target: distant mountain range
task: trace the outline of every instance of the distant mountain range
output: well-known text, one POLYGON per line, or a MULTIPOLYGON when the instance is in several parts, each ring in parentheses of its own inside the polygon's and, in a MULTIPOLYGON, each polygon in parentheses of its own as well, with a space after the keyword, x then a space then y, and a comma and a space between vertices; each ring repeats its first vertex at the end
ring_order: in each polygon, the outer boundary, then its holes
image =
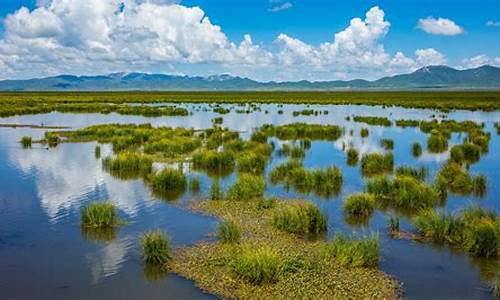
POLYGON ((234 91, 257 90, 366 90, 372 89, 377 90, 441 89, 500 89, 500 68, 486 65, 478 68, 459 70, 446 66, 426 66, 411 73, 387 77, 372 81, 358 79, 346 81, 323 81, 261 82, 245 78, 228 75, 216 75, 208 77, 137 73, 117 73, 95 76, 83 76, 63 75, 52 77, 23 80, 8 80, 0 81, 0 91, 110 91, 114 90, 125 91, 130 90, 165 91, 234 91))

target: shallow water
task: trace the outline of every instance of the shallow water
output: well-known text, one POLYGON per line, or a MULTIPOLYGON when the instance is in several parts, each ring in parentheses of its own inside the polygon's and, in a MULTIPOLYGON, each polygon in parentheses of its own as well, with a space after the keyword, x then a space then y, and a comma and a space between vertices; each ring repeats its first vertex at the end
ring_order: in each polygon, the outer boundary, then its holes
MULTIPOLYGON (((189 281, 171 274, 162 276, 143 270, 137 242, 139 234, 147 229, 161 228, 168 232, 175 247, 189 245, 201 240, 210 240, 217 223, 216 219, 191 213, 182 208, 193 198, 188 192, 173 203, 155 198, 141 180, 118 180, 102 170, 100 161, 94 158, 95 143, 63 144, 48 150, 37 145, 30 149, 21 149, 18 142, 23 135, 42 137, 45 130, 22 128, 0 128, 0 271, 0 290, 4 299, 75 299, 198 298, 211 296, 204 294, 189 281), (90 201, 108 199, 116 203, 127 224, 119 229, 109 242, 99 242, 81 232, 79 224, 79 209, 90 201)), ((428 167, 431 179, 439 167, 448 157, 447 153, 437 155, 424 152, 418 160, 411 156, 411 143, 418 141, 425 147, 426 135, 415 128, 381 127, 345 121, 347 115, 387 116, 391 119, 428 119, 442 114, 433 110, 376 107, 372 106, 332 105, 260 105, 262 111, 249 114, 230 113, 225 115, 214 114, 207 105, 185 104, 193 115, 182 117, 164 117, 152 118, 111 114, 64 114, 58 113, 0 118, 0 123, 63 125, 77 128, 106 123, 150 123, 156 126, 179 126, 199 129, 211 127, 213 118, 219 116, 224 118, 223 126, 242 132, 242 137, 248 137, 253 129, 267 123, 280 124, 299 122, 340 125, 355 130, 354 136, 346 134, 335 142, 313 141, 303 163, 309 168, 335 165, 341 169, 344 177, 344 185, 340 195, 327 198, 300 194, 293 190, 269 184, 265 194, 285 197, 310 199, 328 214, 330 236, 337 231, 378 232, 382 242, 381 269, 403 282, 406 298, 432 298, 475 299, 490 298, 487 282, 489 262, 471 260, 468 256, 443 247, 403 240, 393 240, 386 235, 387 213, 377 211, 367 227, 352 227, 345 222, 342 212, 342 199, 350 193, 362 190, 364 185, 358 166, 347 166, 343 146, 351 144, 360 150, 360 154, 383 150, 379 145, 380 138, 392 138, 395 143, 395 165, 403 164, 428 167), (329 110, 327 115, 293 117, 291 112, 304 109, 329 110), (361 140, 358 130, 363 127, 370 128, 370 136, 361 140)), ((493 129, 493 122, 500 122, 500 112, 477 112, 457 111, 447 114, 449 119, 485 122, 487 131, 492 132, 489 153, 471 167, 472 173, 484 173, 489 179, 488 192, 484 198, 450 196, 444 209, 452 211, 474 204, 496 209, 500 209, 500 141, 493 129)), ((185 171, 200 178, 202 182, 201 197, 207 194, 211 179, 206 174, 192 171, 186 166, 185 171)), ((274 154, 266 171, 286 160, 274 154)), ((236 179, 234 174, 221 179, 223 186, 228 186, 236 179)), ((451 144, 460 142, 463 137, 454 133, 451 144)), ((102 157, 111 153, 110 147, 102 146, 102 157)), ((402 219, 402 228, 412 228, 402 219)), ((274 140, 279 145, 283 141, 274 140)))

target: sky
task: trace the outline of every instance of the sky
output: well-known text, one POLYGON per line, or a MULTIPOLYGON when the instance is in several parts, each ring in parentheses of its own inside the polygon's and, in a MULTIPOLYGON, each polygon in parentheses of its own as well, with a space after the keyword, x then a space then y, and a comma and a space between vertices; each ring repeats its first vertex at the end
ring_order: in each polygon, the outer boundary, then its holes
POLYGON ((0 79, 20 79, 51 76, 62 74, 91 75, 119 72, 140 72, 206 76, 225 73, 264 81, 329 80, 362 78, 369 79, 410 72, 427 65, 448 65, 459 69, 479 67, 486 64, 500 66, 500 0, 475 1, 455 0, 398 0, 376 1, 315 0, 0 0, 0 79))

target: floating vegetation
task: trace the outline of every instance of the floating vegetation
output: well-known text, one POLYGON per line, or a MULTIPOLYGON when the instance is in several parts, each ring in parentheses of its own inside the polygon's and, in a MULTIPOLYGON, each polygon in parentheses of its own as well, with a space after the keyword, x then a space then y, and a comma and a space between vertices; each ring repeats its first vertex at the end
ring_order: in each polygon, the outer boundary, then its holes
POLYGON ((422 153, 422 146, 417 142, 416 142, 412 144, 412 155, 416 158, 420 157, 422 153))
POLYGON ((292 159, 285 163, 278 166, 269 173, 272 184, 282 184, 286 187, 292 187, 301 193, 310 193, 312 192, 320 196, 324 196, 326 197, 340 193, 343 182, 342 172, 336 167, 329 167, 321 169, 314 169, 308 170, 303 167, 300 161, 292 159))
POLYGON ((356 165, 358 163, 359 159, 359 154, 357 150, 353 148, 351 148, 347 150, 347 165, 352 166, 356 165))
POLYGON ((107 157, 102 160, 103 169, 110 173, 112 175, 117 177, 121 179, 134 179, 151 173, 152 169, 152 160, 145 156, 141 154, 129 152, 121 152, 115 157, 107 157))
POLYGON ((344 201, 343 208, 346 215, 351 218, 367 218, 371 216, 374 210, 375 204, 375 198, 372 194, 364 193, 355 193, 357 194, 352 194, 347 197, 344 201))
POLYGON ((335 258, 342 266, 355 267, 373 267, 377 265, 379 260, 380 245, 378 236, 375 235, 357 238, 351 237, 346 237, 345 235, 338 233, 333 239, 333 240, 325 244, 323 250, 326 256, 335 258))
POLYGON ((382 147, 387 150, 393 150, 394 148, 394 141, 391 139, 382 139, 380 142, 381 147, 382 147))
POLYGON ((388 172, 392 172, 393 168, 394 161, 394 157, 392 153, 388 153, 384 154, 380 153, 372 153, 364 155, 361 159, 361 167, 363 175, 368 176, 377 175, 382 174, 388 172))
POLYGON ((234 221, 230 220, 226 221, 224 221, 219 224, 218 231, 218 235, 219 239, 222 243, 226 243, 230 244, 239 243, 241 236, 241 232, 238 226, 234 221))
POLYGON ((459 164, 455 162, 448 162, 442 166, 437 174, 436 179, 436 185, 444 187, 453 194, 463 195, 467 195, 474 193, 478 196, 482 196, 486 193, 487 182, 486 177, 481 175, 473 176, 465 169, 459 164))
POLYGON ((28 136, 24 136, 22 137, 20 142, 22 147, 25 148, 31 148, 32 144, 32 138, 28 136))
POLYGON ((307 202, 292 202, 276 211, 273 216, 273 224, 275 228, 291 233, 306 235, 310 234, 313 235, 321 234, 327 230, 327 220, 325 215, 320 211, 318 207, 311 203, 307 202))
POLYGON ((110 202, 92 202, 87 206, 82 208, 81 213, 81 227, 98 228, 108 228, 118 226, 122 221, 119 219, 116 206, 110 202))
POLYGON ((413 167, 409 166, 398 166, 395 171, 396 175, 413 177, 414 178, 421 181, 425 181, 425 180, 427 176, 427 170, 426 168, 422 166, 418 168, 413 167))
POLYGON ((361 128, 360 132, 360 136, 363 138, 365 138, 369 136, 369 130, 366 128, 361 128))
POLYGON ((450 215, 440 212, 432 211, 426 211, 414 218, 414 223, 420 235, 435 242, 442 243, 447 243, 469 253, 474 256, 487 257, 498 257, 500 254, 500 219, 496 213, 477 207, 466 208, 457 215, 450 215))
POLYGON ((171 249, 169 239, 166 233, 159 230, 150 231, 143 234, 140 241, 142 252, 142 257, 145 262, 156 265, 165 265, 171 257, 171 249))
POLYGON ((364 116, 353 116, 353 121, 370 125, 386 126, 387 127, 392 126, 392 123, 388 118, 384 117, 364 116))
POLYGON ((238 175, 238 177, 236 181, 228 190, 226 195, 228 200, 233 200, 237 201, 244 200, 250 200, 256 198, 262 197, 264 193, 265 187, 265 181, 263 177, 244 173, 238 175))
POLYGON ((385 207, 390 207, 407 212, 412 213, 424 209, 433 207, 439 203, 440 195, 437 189, 412 177, 404 176, 397 176, 392 180, 384 176, 380 176, 369 181, 366 186, 367 192, 373 194, 378 202, 385 207))

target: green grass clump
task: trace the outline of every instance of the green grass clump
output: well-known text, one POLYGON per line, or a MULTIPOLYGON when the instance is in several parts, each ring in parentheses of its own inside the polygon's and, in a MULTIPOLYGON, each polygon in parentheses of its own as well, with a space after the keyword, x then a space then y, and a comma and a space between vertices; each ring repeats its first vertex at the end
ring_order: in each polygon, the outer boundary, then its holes
POLYGON ((160 265, 164 265, 171 257, 171 251, 170 242, 167 234, 159 230, 155 230, 144 233, 140 241, 142 252, 142 256, 144 261, 151 264, 160 265))
POLYGON ((230 244, 231 243, 239 243, 241 236, 241 231, 237 224, 234 221, 230 220, 229 221, 225 221, 220 223, 218 229, 218 236, 221 242, 230 244))
POLYGON ((101 148, 98 144, 94 149, 94 156, 96 159, 100 159, 101 157, 101 148))
POLYGON ((32 138, 28 136, 24 136, 22 137, 20 142, 23 148, 30 148, 32 145, 32 138))
POLYGON ((334 257, 342 266, 355 267, 373 267, 377 265, 379 260, 380 244, 378 236, 375 235, 357 238, 351 237, 347 237, 342 234, 337 234, 332 241, 329 242, 324 245, 324 252, 329 257, 334 257))
POLYGON ((198 193, 200 190, 201 183, 199 178, 197 177, 191 177, 189 180, 189 190, 194 194, 198 193))
POLYGON ((252 152, 244 152, 238 156, 237 161, 237 166, 238 172, 243 173, 261 174, 263 173, 267 163, 267 156, 260 154, 252 152))
POLYGON ((344 211, 349 217, 358 217, 365 218, 371 216, 374 210, 375 202, 375 198, 372 194, 362 193, 353 194, 348 196, 345 200, 343 205, 344 211))
POLYGON ((393 168, 394 161, 394 157, 392 153, 388 153, 384 154, 380 153, 371 153, 363 156, 361 160, 361 167, 363 174, 368 176, 381 174, 387 172, 392 172, 393 168))
POLYGON ((111 174, 120 178, 124 179, 131 178, 135 178, 139 176, 151 173, 152 169, 152 160, 144 155, 139 153, 129 152, 121 152, 115 157, 107 157, 102 160, 103 169, 107 171, 111 174))
POLYGON ((94 202, 81 209, 81 223, 82 227, 95 228, 107 228, 117 226, 121 222, 118 216, 117 209, 113 203, 109 202, 94 202))
POLYGON ((369 130, 366 128, 362 128, 360 131, 360 135, 363 139, 364 138, 369 136, 369 130))
POLYGON ((438 132, 432 132, 428 138, 427 143, 427 148, 430 153, 440 153, 445 152, 448 148, 448 137, 438 132))
POLYGON ((275 208, 277 204, 278 200, 276 198, 272 197, 270 198, 260 198, 257 204, 257 206, 258 208, 263 210, 275 208))
POLYGON ((484 195, 486 191, 487 186, 486 177, 482 175, 473 176, 465 169, 459 164, 455 162, 449 162, 444 164, 438 172, 436 178, 436 184, 445 188, 451 192, 455 194, 462 195, 467 195, 474 193, 479 196, 484 195))
POLYGON ((382 147, 387 150, 393 150, 394 148, 394 141, 391 139, 382 139, 380 142, 381 147, 382 147))
POLYGON ((60 140, 59 136, 56 133, 52 132, 45 132, 44 141, 45 143, 49 145, 49 147, 55 147, 59 144, 60 140))
POLYGON ((450 151, 450 159, 455 162, 459 163, 463 163, 472 164, 479 161, 481 156, 481 147, 471 143, 463 143, 465 144, 457 145, 453 146, 450 151))
POLYGON ((413 177, 414 178, 421 181, 425 181, 425 179, 427 175, 427 170, 425 167, 421 166, 420 168, 416 168, 409 166, 398 166, 395 171, 396 175, 413 177))
POLYGON ((412 177, 404 176, 396 176, 393 180, 386 177, 377 177, 368 182, 366 188, 367 192, 373 194, 382 205, 392 207, 410 212, 415 212, 424 209, 433 207, 439 203, 440 195, 436 188, 418 180, 412 177))
POLYGON ((187 180, 185 175, 182 170, 170 168, 171 167, 166 167, 160 171, 156 173, 152 173, 149 179, 151 185, 154 190, 159 191, 180 190, 184 190, 187 184, 187 180))
POLYGON ((307 235, 308 234, 316 235, 325 232, 327 229, 327 220, 325 216, 316 205, 308 202, 292 202, 281 208, 276 211, 273 216, 273 223, 274 227, 280 230, 285 231, 290 233, 307 235))
POLYGON ((262 246, 260 247, 245 247, 242 251, 230 264, 231 269, 237 277, 246 281, 252 284, 258 285, 268 283, 274 283, 278 281, 282 272, 282 262, 277 252, 268 247, 262 246))
POLYGON ((213 200, 221 200, 224 198, 224 194, 222 189, 218 180, 214 180, 211 185, 210 190, 210 199, 213 200))
POLYGON ((291 159, 291 160, 278 166, 270 172, 271 183, 275 184, 282 183, 287 187, 291 186, 301 193, 308 193, 313 192, 318 195, 326 197, 340 193, 343 182, 343 177, 341 171, 336 167, 329 167, 321 169, 314 169, 310 170, 306 169, 302 166, 300 161, 291 159))
POLYGON ((219 152, 215 150, 204 150, 194 154, 192 159, 194 168, 206 170, 218 171, 219 170, 232 170, 234 167, 235 160, 234 156, 232 152, 225 151, 219 152))
POLYGON ((392 123, 388 118, 384 117, 363 116, 362 116, 354 116, 353 119, 353 121, 363 123, 370 125, 387 126, 385 127, 392 126, 392 123))
POLYGON ((342 128, 338 126, 334 125, 321 125, 317 124, 295 123, 283 125, 278 126, 270 125, 264 125, 258 130, 263 133, 266 137, 275 136, 282 140, 302 140, 306 139, 313 140, 325 140, 334 141, 338 139, 342 134, 342 128))
POLYGON ((416 158, 420 157, 422 153, 422 145, 421 147, 420 143, 417 142, 412 145, 412 155, 416 158))
POLYGON ((349 166, 353 166, 357 164, 359 159, 359 154, 357 150, 352 148, 351 148, 347 150, 347 163, 349 166))
POLYGON ((265 187, 265 181, 263 177, 244 173, 238 175, 238 177, 235 183, 228 189, 227 196, 228 200, 248 200, 261 197, 264 193, 265 187))
POLYGON ((448 215, 431 211, 427 211, 416 217, 414 223, 419 234, 436 242, 446 242, 475 256, 484 257, 498 257, 500 254, 500 219, 496 213, 477 207, 471 207, 460 212, 460 214, 448 215))

